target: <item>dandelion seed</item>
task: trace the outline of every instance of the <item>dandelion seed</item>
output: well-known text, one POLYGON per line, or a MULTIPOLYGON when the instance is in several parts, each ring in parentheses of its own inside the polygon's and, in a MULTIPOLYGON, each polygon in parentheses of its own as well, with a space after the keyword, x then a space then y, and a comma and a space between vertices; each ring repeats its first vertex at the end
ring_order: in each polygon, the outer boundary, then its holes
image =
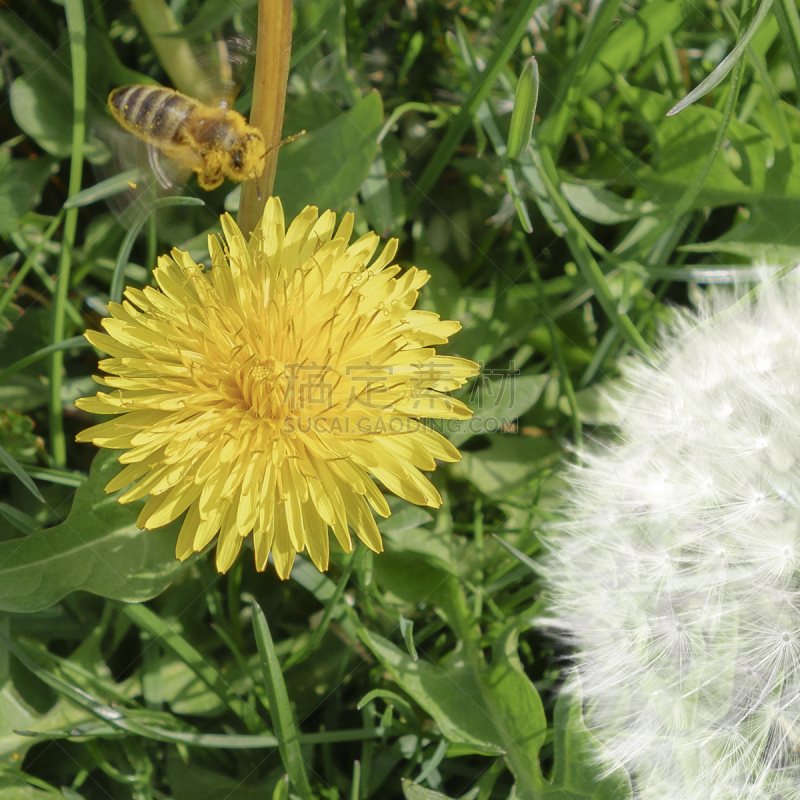
POLYGON ((346 551, 352 550, 349 528, 376 553, 383 548, 372 511, 386 517, 391 511, 373 476, 393 493, 417 505, 439 507, 441 497, 421 471, 461 458, 454 445, 419 421, 423 417, 463 420, 472 412, 448 394, 479 372, 474 362, 435 352, 461 325, 412 308, 429 274, 413 268, 402 274, 392 262, 398 242, 392 240, 370 266, 379 240, 372 232, 350 244, 354 217, 348 213, 335 231, 335 214, 307 207, 286 231, 281 203, 273 197, 249 243, 229 216, 221 217, 225 240, 208 237, 213 270, 206 272, 179 249, 160 259, 154 274, 159 288, 127 289, 123 304, 108 304, 111 317, 102 321, 106 333, 88 332, 87 339, 110 356, 99 364, 108 375, 97 381, 115 390, 76 402, 84 411, 121 415, 80 433, 77 440, 124 451, 119 460, 127 466, 105 487, 109 493, 135 483, 119 500, 124 504, 150 495, 136 522, 141 528, 160 528, 187 512, 178 537, 176 554, 181 560, 204 548, 218 535, 215 564, 222 573, 231 567, 246 537, 253 533, 256 567, 265 570, 270 552, 279 577, 288 578, 296 553, 306 550, 316 567, 325 571, 329 561, 329 528, 346 551))
POLYGON ((639 800, 800 800, 800 390, 800 281, 789 279, 764 291, 758 300, 734 315, 708 319, 731 300, 717 293, 697 318, 686 314, 666 333, 659 368, 638 362, 628 369, 628 389, 613 400, 621 425, 620 443, 591 452, 572 472, 563 523, 549 533, 550 555, 544 560, 553 625, 575 649, 575 670, 581 678, 588 724, 610 753, 632 771, 639 800))

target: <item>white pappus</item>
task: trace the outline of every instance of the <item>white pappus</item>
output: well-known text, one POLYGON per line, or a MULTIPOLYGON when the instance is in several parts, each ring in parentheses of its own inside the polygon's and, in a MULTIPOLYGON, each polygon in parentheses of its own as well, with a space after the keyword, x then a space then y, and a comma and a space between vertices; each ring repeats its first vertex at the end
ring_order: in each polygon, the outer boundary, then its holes
POLYGON ((611 400, 621 420, 617 442, 591 447, 569 474, 562 522, 546 533, 549 552, 542 565, 549 602, 549 627, 569 642, 584 693, 587 724, 609 751, 630 770, 640 800, 800 800, 800 281, 791 276, 765 289, 754 302, 733 307, 734 296, 716 290, 698 316, 683 312, 663 337, 657 367, 638 360, 626 370, 626 388, 611 400))

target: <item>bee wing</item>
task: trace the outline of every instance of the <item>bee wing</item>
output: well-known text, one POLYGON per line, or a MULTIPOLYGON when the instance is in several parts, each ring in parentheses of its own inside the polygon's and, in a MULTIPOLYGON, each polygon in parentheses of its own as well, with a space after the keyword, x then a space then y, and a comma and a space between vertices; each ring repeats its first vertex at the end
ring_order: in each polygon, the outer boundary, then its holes
POLYGON ((185 183, 186 177, 186 170, 179 169, 177 164, 174 159, 170 159, 163 154, 155 145, 149 142, 146 146, 147 159, 157 182, 160 187, 167 192, 176 191, 180 191, 180 184, 185 183))
POLYGON ((206 104, 215 105, 227 108, 232 107, 242 85, 251 85, 255 51, 252 41, 244 36, 226 38, 220 38, 213 43, 193 48, 196 62, 200 67, 206 79, 205 87, 198 87, 199 91, 191 93, 206 104))
POLYGON ((154 201, 161 196, 180 193, 191 173, 176 161, 167 157, 151 145, 128 133, 109 121, 93 126, 93 133, 102 139, 108 148, 108 158, 102 163, 92 165, 99 180, 104 180, 125 172, 131 176, 124 191, 107 198, 108 205, 123 226, 129 228, 150 210, 154 201))

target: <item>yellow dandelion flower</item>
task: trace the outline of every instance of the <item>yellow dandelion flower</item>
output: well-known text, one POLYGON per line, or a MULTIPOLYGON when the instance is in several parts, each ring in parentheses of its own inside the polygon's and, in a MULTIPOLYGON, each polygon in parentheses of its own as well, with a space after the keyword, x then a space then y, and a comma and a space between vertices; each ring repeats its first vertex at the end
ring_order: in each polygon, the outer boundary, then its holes
POLYGON ((413 309, 428 273, 391 264, 398 244, 392 239, 370 266, 380 238, 372 232, 350 244, 354 216, 347 214, 335 232, 335 214, 307 207, 286 230, 281 203, 273 197, 248 243, 230 216, 221 217, 225 240, 209 237, 212 270, 205 271, 180 249, 160 259, 154 274, 159 288, 127 289, 123 304, 109 303, 110 318, 102 320, 106 333, 87 332, 90 343, 111 356, 99 364, 108 375, 96 380, 114 390, 76 401, 80 408, 94 413, 122 415, 81 432, 77 440, 126 451, 118 460, 127 466, 105 487, 109 493, 136 482, 119 500, 124 504, 149 495, 136 524, 153 530, 186 513, 175 551, 180 560, 206 547, 218 533, 215 564, 222 573, 231 567, 247 535, 253 533, 256 567, 265 570, 270 552, 279 577, 288 578, 296 553, 306 550, 320 571, 329 565, 329 527, 345 551, 353 550, 348 527, 372 550, 380 553, 383 544, 371 509, 385 517, 391 512, 373 477, 398 496, 418 505, 438 507, 442 498, 420 470, 435 470, 436 460, 457 462, 460 453, 443 437, 420 422, 419 417, 461 419, 471 416, 467 406, 447 395, 479 372, 476 363, 434 351, 461 327, 432 313, 413 309))

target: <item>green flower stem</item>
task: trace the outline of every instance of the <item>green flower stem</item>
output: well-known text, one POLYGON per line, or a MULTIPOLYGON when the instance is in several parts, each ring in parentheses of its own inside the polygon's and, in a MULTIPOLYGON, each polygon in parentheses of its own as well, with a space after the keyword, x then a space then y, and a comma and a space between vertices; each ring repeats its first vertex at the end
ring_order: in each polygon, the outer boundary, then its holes
POLYGON ((265 169, 259 179, 243 182, 238 224, 247 238, 257 224, 273 188, 281 139, 285 102, 291 58, 292 28, 292 0, 258 0, 258 27, 253 95, 250 123, 262 132, 267 150, 265 169))
POLYGON ((204 101, 212 100, 212 89, 207 75, 199 65, 187 41, 178 37, 164 35, 177 33, 180 28, 165 0, 131 0, 131 4, 155 50, 160 62, 176 89, 204 101))
MULTIPOLYGON (((72 146, 68 192, 70 198, 80 191, 83 166, 83 147, 85 136, 86 87, 86 28, 82 0, 65 0, 65 6, 72 64, 73 106, 72 146)), ((65 339, 66 309, 70 279, 71 258, 75 239, 79 208, 75 207, 66 211, 53 314, 52 340, 55 345, 65 339)), ((52 354, 50 376, 49 418, 51 447, 55 468, 66 466, 66 446, 63 427, 63 412, 61 396, 63 361, 63 350, 57 349, 52 354)))

